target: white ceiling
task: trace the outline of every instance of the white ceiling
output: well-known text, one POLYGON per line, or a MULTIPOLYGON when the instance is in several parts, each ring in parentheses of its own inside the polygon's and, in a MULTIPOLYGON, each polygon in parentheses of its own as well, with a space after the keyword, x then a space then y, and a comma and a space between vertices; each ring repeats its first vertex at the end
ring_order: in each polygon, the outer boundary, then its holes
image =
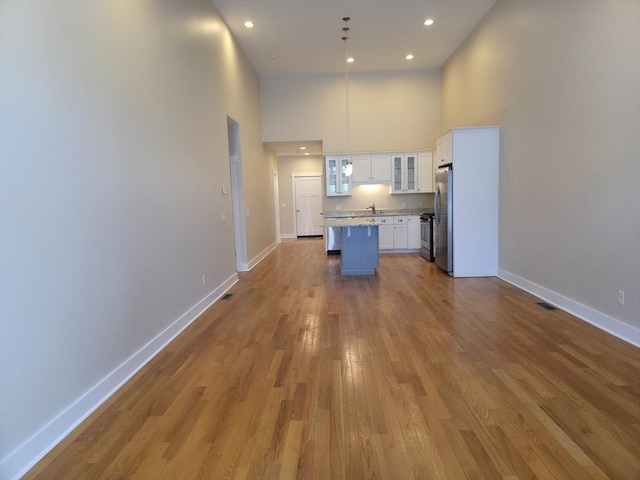
POLYGON ((356 61, 348 67, 351 72, 364 72, 421 69, 440 67, 492 6, 496 0, 212 0, 257 72, 261 75, 318 74, 344 72, 343 17, 350 16, 348 50, 356 61), (247 29, 243 23, 249 19, 255 23, 254 29, 247 29), (434 24, 428 27, 423 25, 425 18, 433 18, 434 24), (410 62, 404 59, 411 52, 415 58, 410 62))
MULTIPOLYGON (((213 0, 214 4, 259 75, 313 75, 345 72, 345 48, 342 17, 350 16, 348 49, 355 62, 349 65, 349 72, 378 72, 438 68, 444 63, 492 6, 496 0, 213 0), (246 20, 254 21, 255 27, 249 30, 243 25, 246 20), (423 24, 426 18, 433 18, 434 24, 428 27, 423 24), (411 62, 404 58, 409 52, 415 56, 411 62)), ((322 141, 314 140, 306 142, 272 142, 266 145, 280 156, 301 155, 300 146, 307 146, 306 152, 312 155, 322 155, 322 141)))

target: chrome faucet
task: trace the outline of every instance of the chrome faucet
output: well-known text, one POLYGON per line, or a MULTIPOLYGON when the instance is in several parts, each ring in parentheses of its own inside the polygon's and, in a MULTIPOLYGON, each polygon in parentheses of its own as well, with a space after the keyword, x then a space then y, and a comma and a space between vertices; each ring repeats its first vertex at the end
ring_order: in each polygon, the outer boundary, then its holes
POLYGON ((366 209, 370 209, 372 210, 372 214, 375 214, 376 212, 376 210, 375 203, 372 203, 372 205, 366 207, 366 209))

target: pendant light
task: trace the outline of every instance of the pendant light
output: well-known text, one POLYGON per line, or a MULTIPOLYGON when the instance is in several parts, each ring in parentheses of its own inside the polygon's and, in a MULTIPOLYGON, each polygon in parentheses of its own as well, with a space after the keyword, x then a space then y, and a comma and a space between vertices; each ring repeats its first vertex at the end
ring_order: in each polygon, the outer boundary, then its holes
MULTIPOLYGON (((351 153, 350 130, 350 110, 349 87, 349 64, 353 62, 353 58, 349 56, 348 44, 349 36, 349 25, 350 17, 343 17, 342 20, 344 23, 342 40, 344 45, 345 87, 345 119, 347 152, 351 153)), ((352 161, 349 159, 345 168, 345 176, 351 176, 353 169, 352 161)))

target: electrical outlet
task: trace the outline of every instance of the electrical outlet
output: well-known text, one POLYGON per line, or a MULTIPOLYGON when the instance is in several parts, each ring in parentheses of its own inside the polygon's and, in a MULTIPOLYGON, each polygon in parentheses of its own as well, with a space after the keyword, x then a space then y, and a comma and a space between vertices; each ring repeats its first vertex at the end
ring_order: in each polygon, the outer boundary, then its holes
POLYGON ((625 292, 621 290, 618 290, 618 304, 623 305, 624 305, 624 300, 625 292))
POLYGON ((223 211, 223 213, 221 213, 221 221, 224 222, 226 221, 226 215, 223 211))
POLYGON ((204 286, 206 283, 206 276, 204 273, 202 276, 202 285, 204 286))

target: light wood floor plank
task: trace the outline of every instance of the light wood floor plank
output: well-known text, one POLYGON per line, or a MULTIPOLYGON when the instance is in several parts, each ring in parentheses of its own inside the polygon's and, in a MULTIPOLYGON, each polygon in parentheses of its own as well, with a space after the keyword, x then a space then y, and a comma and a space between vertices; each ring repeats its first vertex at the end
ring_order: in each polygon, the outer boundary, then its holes
POLYGON ((354 480, 367 478, 461 480, 492 479, 640 479, 640 350, 562 311, 548 311, 535 304, 540 300, 496 278, 451 278, 416 254, 384 254, 376 276, 344 277, 339 275, 339 257, 325 256, 320 239, 286 240, 251 272, 241 273, 229 299, 218 301, 29 472, 24 479, 253 479, 354 480))

